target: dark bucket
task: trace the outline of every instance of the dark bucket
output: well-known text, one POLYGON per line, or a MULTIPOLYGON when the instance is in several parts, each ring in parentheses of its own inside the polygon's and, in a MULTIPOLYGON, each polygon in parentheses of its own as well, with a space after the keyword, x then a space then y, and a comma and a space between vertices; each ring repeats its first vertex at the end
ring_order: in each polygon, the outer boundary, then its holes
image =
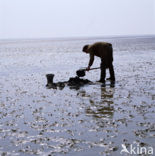
POLYGON ((85 75, 85 69, 81 69, 77 71, 76 72, 77 76, 80 77, 84 77, 85 75))
POLYGON ((54 74, 47 74, 46 76, 47 80, 47 84, 53 84, 53 82, 54 74))

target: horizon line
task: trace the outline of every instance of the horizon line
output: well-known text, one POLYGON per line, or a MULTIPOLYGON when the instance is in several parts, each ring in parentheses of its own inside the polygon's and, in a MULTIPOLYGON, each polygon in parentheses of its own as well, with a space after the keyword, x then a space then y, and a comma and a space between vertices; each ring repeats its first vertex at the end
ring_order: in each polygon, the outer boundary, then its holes
POLYGON ((142 35, 114 35, 98 36, 79 36, 75 37, 77 36, 73 37, 42 37, 38 38, 40 37, 36 38, 35 37, 33 38, 6 38, 6 39, 4 38, 0 39, 0 42, 15 41, 34 41, 45 40, 60 41, 64 41, 65 39, 65 41, 69 40, 67 41, 74 40, 84 40, 89 39, 87 40, 98 39, 102 39, 100 38, 105 39, 120 38, 134 38, 132 37, 141 38, 145 37, 150 38, 154 38, 155 36, 155 34, 146 34, 142 35))

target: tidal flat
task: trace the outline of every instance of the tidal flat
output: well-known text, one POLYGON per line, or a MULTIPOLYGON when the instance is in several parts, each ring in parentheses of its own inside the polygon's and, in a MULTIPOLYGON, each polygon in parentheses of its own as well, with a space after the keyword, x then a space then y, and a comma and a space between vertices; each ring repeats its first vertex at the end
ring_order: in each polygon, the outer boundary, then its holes
MULTIPOLYGON (((127 37, 123 38, 101 38, 54 40, 50 39, 30 40, 10 40, 0 41, 0 155, 4 155, 13 156, 17 155, 24 156, 34 155, 49 156, 104 156, 108 155, 113 156, 119 156, 122 149, 122 143, 129 149, 130 145, 155 148, 155 37, 127 37), (67 86, 62 89, 46 89, 46 74, 55 74, 54 82, 63 81, 68 81, 70 77, 75 77, 77 70, 87 66, 89 60, 89 56, 82 52, 82 47, 86 44, 90 44, 99 41, 112 42, 114 51, 114 66, 116 78, 116 83, 114 87, 110 87, 108 80, 103 88, 101 83, 95 83, 100 78, 100 70, 89 71, 84 78, 94 82, 94 85, 86 85, 79 88, 74 88, 67 86)), ((93 67, 100 67, 100 59, 96 57, 94 62, 93 67)), ((109 77, 108 70, 107 77, 109 77)))

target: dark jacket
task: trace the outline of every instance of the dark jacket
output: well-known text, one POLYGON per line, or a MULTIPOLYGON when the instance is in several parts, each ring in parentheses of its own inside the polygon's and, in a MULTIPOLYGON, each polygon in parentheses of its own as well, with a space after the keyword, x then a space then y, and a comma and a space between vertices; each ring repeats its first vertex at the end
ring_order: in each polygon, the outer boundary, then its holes
POLYGON ((90 57, 89 64, 87 65, 91 66, 92 65, 94 60, 94 56, 100 57, 102 61, 103 64, 104 62, 107 68, 111 62, 112 64, 113 58, 113 50, 112 45, 111 43, 103 42, 97 42, 91 45, 89 45, 88 50, 89 55, 90 53, 90 57))

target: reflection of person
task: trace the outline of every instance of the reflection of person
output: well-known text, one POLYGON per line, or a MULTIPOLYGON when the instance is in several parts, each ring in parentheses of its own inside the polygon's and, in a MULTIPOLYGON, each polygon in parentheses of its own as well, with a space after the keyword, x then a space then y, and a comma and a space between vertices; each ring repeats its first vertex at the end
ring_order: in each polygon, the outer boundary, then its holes
MULTIPOLYGON (((90 106, 85 109, 85 111, 87 115, 91 115, 94 119, 99 121, 99 125, 103 126, 104 125, 104 121, 103 119, 113 118, 114 112, 114 107, 113 102, 114 104, 113 98, 114 94, 114 90, 108 89, 104 87, 101 87, 101 97, 100 102, 97 102, 96 99, 91 98, 89 101, 90 101, 90 106)), ((87 94, 84 90, 81 95, 83 96, 81 97, 91 97, 91 95, 87 94)))
POLYGON ((115 90, 110 90, 104 87, 101 87, 101 98, 102 102, 106 101, 107 102, 109 102, 109 104, 113 104, 113 96, 114 92, 113 91, 115 90), (107 100, 108 98, 108 101, 107 100))
POLYGON ((104 109, 103 113, 105 116, 110 118, 111 117, 112 118, 114 113, 114 109, 113 104, 114 103, 113 100, 114 92, 113 91, 115 90, 110 90, 104 87, 101 87, 101 103, 104 104, 103 111, 104 109))
POLYGON ((101 74, 99 82, 105 83, 106 72, 106 68, 109 68, 110 76, 109 81, 110 79, 113 83, 115 80, 115 76, 112 61, 113 63, 113 50, 112 45, 111 43, 101 42, 97 42, 91 45, 85 45, 83 48, 83 52, 84 52, 88 54, 90 54, 90 58, 89 63, 87 69, 87 71, 89 71, 91 66, 92 66, 94 60, 94 56, 97 56, 101 58, 101 74))

